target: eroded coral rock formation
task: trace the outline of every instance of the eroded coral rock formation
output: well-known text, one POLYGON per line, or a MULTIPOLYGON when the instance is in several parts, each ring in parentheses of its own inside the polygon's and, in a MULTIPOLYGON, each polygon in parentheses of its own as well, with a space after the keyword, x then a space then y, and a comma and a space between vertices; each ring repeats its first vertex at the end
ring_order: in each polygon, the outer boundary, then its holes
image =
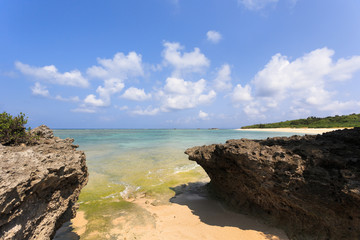
POLYGON ((86 158, 84 152, 75 150, 78 146, 73 144, 73 139, 62 139, 53 136, 52 130, 43 125, 31 131, 39 137, 35 146, 0 146, 0 239, 51 239, 54 235, 56 231, 64 222, 68 221, 75 216, 76 204, 80 191, 86 184, 88 179, 88 174, 86 164, 86 158))
POLYGON ((320 135, 269 138, 265 140, 250 140, 246 139, 230 140, 223 144, 219 144, 190 148, 185 153, 189 155, 189 159, 195 161, 205 169, 211 179, 210 185, 216 194, 238 210, 251 213, 262 217, 269 222, 277 226, 283 227, 291 239, 360 239, 360 128, 351 129, 331 132, 320 135))

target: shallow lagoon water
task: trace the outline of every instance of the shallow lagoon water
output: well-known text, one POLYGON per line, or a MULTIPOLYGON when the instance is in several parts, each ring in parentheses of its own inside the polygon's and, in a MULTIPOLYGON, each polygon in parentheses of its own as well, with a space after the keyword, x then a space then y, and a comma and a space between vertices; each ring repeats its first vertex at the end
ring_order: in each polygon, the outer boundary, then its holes
MULTIPOLYGON (((88 184, 82 191, 79 198, 80 210, 84 213, 87 222, 86 229, 82 232, 75 228, 75 232, 81 232, 80 239, 99 239, 99 237, 109 239, 117 239, 117 233, 113 231, 114 225, 114 220, 120 217, 124 217, 135 225, 152 222, 152 217, 130 201, 136 197, 144 196, 155 199, 161 204, 166 204, 175 193, 171 188, 191 182, 208 181, 208 177, 201 167, 188 159, 184 152, 187 148, 200 145, 218 143, 223 143, 229 139, 247 138, 252 139, 263 139, 269 137, 295 135, 291 133, 267 132, 251 132, 231 130, 182 130, 174 129, 168 130, 162 129, 158 130, 154 129, 145 130, 137 129, 86 129, 72 130, 55 130, 54 134, 61 138, 75 138, 74 144, 80 145, 79 149, 85 151, 87 159, 87 164, 90 176, 88 184)), ((56 239, 70 239, 69 234, 64 234, 56 239)))

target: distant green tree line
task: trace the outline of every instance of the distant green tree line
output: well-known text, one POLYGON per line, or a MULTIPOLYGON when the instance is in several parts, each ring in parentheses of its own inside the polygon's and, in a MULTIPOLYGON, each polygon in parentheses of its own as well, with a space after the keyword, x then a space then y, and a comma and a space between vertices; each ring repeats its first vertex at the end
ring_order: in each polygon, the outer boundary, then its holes
POLYGON ((305 119, 291 120, 281 122, 273 123, 262 124, 258 124, 247 126, 242 127, 242 129, 257 128, 329 128, 352 127, 360 127, 360 114, 354 114, 338 116, 338 115, 321 118, 311 116, 305 119))

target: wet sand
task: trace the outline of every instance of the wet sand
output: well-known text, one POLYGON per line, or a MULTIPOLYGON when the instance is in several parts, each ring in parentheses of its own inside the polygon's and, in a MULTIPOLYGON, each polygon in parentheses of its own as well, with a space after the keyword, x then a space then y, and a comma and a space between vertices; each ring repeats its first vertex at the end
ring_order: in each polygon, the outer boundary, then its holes
POLYGON ((235 130, 244 131, 252 131, 271 132, 282 132, 293 133, 312 134, 321 134, 326 132, 330 132, 332 131, 346 129, 344 128, 256 128, 253 129, 237 129, 235 130))

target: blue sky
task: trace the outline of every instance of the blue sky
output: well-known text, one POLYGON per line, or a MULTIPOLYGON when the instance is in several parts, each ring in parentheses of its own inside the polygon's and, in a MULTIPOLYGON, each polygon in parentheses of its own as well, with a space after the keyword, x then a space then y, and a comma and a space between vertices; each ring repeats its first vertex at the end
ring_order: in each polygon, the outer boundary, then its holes
POLYGON ((43 123, 55 128, 235 128, 249 124, 279 121, 311 116, 360 113, 360 13, 360 1, 356 0, 154 0, 51 1, 0 0, 0 110, 15 114, 23 112, 29 116, 29 126, 35 127, 43 123))

